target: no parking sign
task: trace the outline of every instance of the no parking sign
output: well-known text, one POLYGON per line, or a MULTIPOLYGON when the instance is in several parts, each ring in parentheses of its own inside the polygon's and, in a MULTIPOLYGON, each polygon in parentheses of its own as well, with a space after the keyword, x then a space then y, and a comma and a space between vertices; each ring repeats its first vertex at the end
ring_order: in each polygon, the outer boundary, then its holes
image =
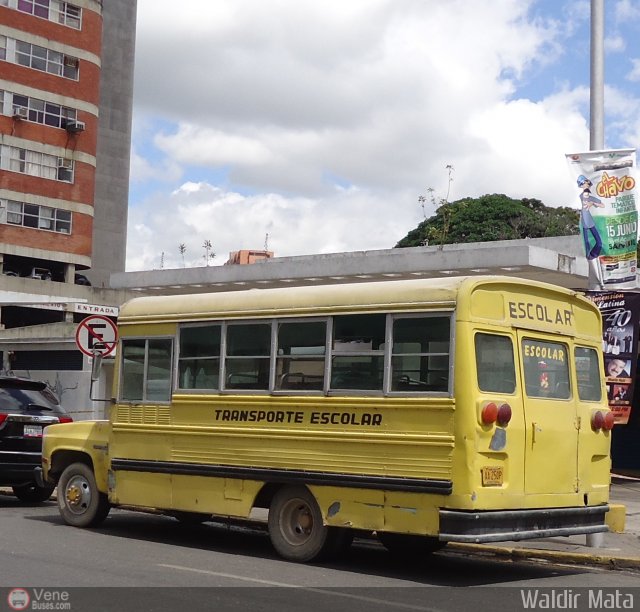
POLYGON ((99 315, 94 315, 84 319, 78 326, 76 332, 76 343, 79 349, 86 355, 92 357, 97 353, 105 357, 112 353, 115 349, 118 337, 116 324, 112 320, 107 317, 99 315))

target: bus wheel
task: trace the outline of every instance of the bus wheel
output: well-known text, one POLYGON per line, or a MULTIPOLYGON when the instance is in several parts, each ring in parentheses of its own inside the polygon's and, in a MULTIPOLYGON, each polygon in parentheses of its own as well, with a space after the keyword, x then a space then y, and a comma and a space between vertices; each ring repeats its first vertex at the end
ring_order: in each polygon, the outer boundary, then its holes
POLYGON ((97 525, 103 521, 108 515, 110 508, 107 495, 98 490, 92 469, 84 463, 75 463, 70 465, 63 471, 58 484, 58 502, 60 514, 67 524, 78 527, 89 527, 97 525))
POLYGON ((377 532, 378 538, 383 545, 391 554, 414 558, 431 554, 440 550, 446 546, 446 542, 442 542, 435 537, 387 532, 377 532))
POLYGON ((314 497, 306 487, 298 486, 291 486, 280 489, 274 497, 269 509, 268 528, 271 541, 275 549, 283 558, 293 561, 306 562, 328 558, 338 553, 347 542, 351 530, 325 526, 322 519, 322 514, 314 497))

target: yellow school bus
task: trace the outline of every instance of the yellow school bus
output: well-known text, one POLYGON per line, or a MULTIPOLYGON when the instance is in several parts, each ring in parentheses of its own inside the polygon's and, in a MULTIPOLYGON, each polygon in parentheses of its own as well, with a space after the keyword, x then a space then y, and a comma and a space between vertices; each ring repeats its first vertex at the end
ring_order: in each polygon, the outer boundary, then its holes
POLYGON ((608 501, 612 418, 604 392, 600 313, 590 301, 573 291, 529 280, 494 276, 478 276, 281 288, 132 299, 121 308, 114 388, 108 420, 49 426, 44 435, 42 477, 58 486, 59 512, 68 524, 83 527, 99 524, 114 505, 160 510, 183 521, 203 521, 216 517, 251 518, 268 508, 268 531, 275 550, 284 558, 305 562, 336 554, 349 544, 355 532, 375 534, 390 551, 429 553, 451 542, 475 543, 603 532, 608 501))

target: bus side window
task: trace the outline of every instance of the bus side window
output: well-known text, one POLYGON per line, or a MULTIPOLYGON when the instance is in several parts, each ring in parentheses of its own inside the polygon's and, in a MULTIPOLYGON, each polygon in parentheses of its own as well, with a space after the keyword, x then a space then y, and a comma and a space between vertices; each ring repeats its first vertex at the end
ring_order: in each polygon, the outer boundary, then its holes
POLYGON ((405 317, 395 317, 393 323, 393 345, 391 365, 392 370, 391 391, 424 392, 428 391, 439 392, 447 392, 449 384, 450 330, 450 316, 407 316, 405 317))
POLYGON ((283 322, 278 324, 276 373, 275 390, 312 391, 323 391, 324 383, 326 336, 326 321, 310 321, 308 322, 283 322))
POLYGON ((143 339, 124 339, 122 342, 122 355, 121 394, 121 398, 126 401, 143 400, 146 341, 143 339))
POLYGON ((157 401, 166 402, 170 400, 171 394, 171 372, 173 340, 166 338, 152 338, 150 339, 124 339, 122 345, 122 351, 121 400, 126 401, 157 401))
POLYGON ((331 373, 331 389, 345 389, 383 391, 384 351, 386 320, 386 314, 364 314, 362 315, 340 315, 333 318, 333 331, 331 373))
POLYGON ((165 402, 170 400, 171 396, 171 385, 172 341, 168 339, 149 339, 147 348, 148 352, 145 397, 148 400, 165 402))
POLYGON ((485 392, 513 394, 516 387, 516 375, 513 345, 510 337, 495 334, 477 333, 475 337, 476 369, 479 389, 485 392))
POLYGON ((182 389, 219 389, 219 381, 221 336, 221 325, 209 325, 187 326, 180 328, 178 368, 178 387, 182 389))
POLYGON ((264 390, 269 390, 270 355, 271 347, 271 323, 235 323, 228 325, 226 329, 225 382, 225 389, 264 390))

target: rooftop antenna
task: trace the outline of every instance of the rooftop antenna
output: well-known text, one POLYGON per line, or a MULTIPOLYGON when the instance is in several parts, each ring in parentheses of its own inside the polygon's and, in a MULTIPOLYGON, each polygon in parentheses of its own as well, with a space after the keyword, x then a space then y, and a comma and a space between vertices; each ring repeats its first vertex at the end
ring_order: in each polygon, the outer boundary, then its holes
POLYGON ((268 246, 269 234, 267 233, 265 234, 264 249, 266 251, 268 251, 268 246))

